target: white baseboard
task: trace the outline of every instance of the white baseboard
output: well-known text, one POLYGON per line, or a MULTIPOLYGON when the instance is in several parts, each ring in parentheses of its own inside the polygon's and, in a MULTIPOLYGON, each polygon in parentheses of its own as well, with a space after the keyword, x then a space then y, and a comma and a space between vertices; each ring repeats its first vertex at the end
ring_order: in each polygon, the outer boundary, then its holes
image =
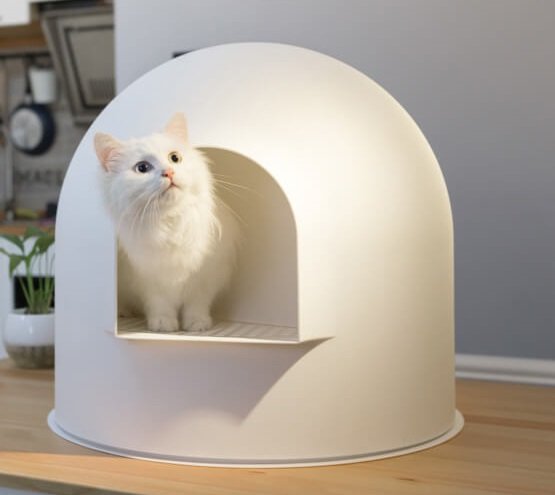
POLYGON ((467 354, 456 354, 456 376, 460 378, 464 378, 522 383, 555 386, 555 360, 532 359, 507 357, 475 355, 467 354))

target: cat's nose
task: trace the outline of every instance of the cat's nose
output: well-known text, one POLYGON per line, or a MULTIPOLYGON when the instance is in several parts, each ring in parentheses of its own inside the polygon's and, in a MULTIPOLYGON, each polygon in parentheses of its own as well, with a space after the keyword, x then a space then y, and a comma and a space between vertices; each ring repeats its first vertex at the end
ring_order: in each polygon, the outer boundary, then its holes
POLYGON ((169 168, 162 171, 162 177, 166 177, 170 179, 172 179, 175 173, 173 169, 172 169, 169 168))

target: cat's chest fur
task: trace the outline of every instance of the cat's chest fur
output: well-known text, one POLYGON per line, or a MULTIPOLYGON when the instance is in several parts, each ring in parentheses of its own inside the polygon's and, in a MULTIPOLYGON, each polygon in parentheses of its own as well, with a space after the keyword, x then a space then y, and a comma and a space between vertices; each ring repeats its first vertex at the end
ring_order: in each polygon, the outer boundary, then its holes
POLYGON ((206 261, 213 249, 218 222, 210 211, 203 211, 193 208, 185 213, 180 212, 170 213, 160 216, 155 223, 144 225, 139 234, 130 232, 128 236, 119 236, 133 266, 139 273, 147 275, 166 273, 174 279, 183 279, 198 271, 206 261))

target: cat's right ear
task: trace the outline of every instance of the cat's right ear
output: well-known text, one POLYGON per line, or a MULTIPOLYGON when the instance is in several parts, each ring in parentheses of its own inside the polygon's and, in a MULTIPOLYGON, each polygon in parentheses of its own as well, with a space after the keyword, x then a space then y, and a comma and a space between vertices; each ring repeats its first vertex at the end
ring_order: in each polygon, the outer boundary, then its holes
POLYGON ((173 136, 185 143, 188 142, 188 136, 187 123, 184 114, 180 112, 176 112, 170 119, 166 125, 164 132, 173 136))
POLYGON ((111 135, 103 133, 96 133, 94 137, 94 144, 96 153, 99 160, 101 164, 106 171, 109 171, 109 167, 110 161, 114 156, 117 152, 121 146, 121 142, 111 136, 111 135))

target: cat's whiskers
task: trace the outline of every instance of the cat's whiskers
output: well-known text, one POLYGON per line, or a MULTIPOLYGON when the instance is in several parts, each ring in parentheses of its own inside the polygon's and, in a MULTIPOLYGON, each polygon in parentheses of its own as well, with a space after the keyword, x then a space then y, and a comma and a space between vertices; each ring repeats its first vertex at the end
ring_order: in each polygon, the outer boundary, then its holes
POLYGON ((260 194, 256 190, 244 185, 239 184, 218 178, 218 176, 213 174, 214 176, 214 181, 216 184, 239 188, 255 194, 260 194))
POLYGON ((151 193, 151 194, 148 200, 143 209, 143 213, 140 220, 141 224, 144 221, 148 223, 150 227, 157 224, 161 216, 160 201, 163 195, 164 191, 156 190, 151 193))
POLYGON ((157 223, 161 215, 160 212, 160 206, 159 201, 158 201, 161 195, 160 193, 156 193, 154 196, 156 197, 156 201, 152 202, 152 207, 149 211, 149 219, 151 223, 157 223))
POLYGON ((130 213, 132 212, 136 213, 135 207, 142 198, 141 193, 128 203, 122 210, 118 212, 118 218, 117 225, 119 230, 123 228, 125 223, 129 220, 130 213))
MULTIPOLYGON (((152 212, 155 208, 149 208, 152 202, 157 196, 156 192, 152 194, 151 194, 141 210, 141 213, 139 219, 139 225, 142 225, 145 220, 145 215, 147 215, 146 219, 149 223, 152 222, 152 212)), ((157 205, 157 201, 152 204, 157 205)))
POLYGON ((134 234, 136 222, 140 214, 141 209, 139 205, 144 199, 145 194, 142 193, 137 196, 136 200, 133 200, 131 204, 129 210, 132 206, 132 212, 131 223, 129 227, 129 233, 134 234))
POLYGON ((228 187, 223 184, 217 184, 216 189, 220 189, 228 192, 236 196, 237 197, 242 198, 245 197, 238 192, 228 187))
POLYGON ((240 198, 245 198, 241 194, 234 190, 223 184, 216 184, 214 188, 214 192, 218 198, 220 196, 217 191, 226 191, 240 198))
MULTIPOLYGON (((245 195, 240 193, 245 191, 249 193, 257 195, 261 197, 263 196, 255 190, 246 186, 241 185, 231 182, 223 180, 218 178, 218 176, 224 176, 221 174, 214 174, 213 172, 215 189, 220 189, 226 191, 231 194, 241 199, 245 199, 245 195), (243 191, 237 191, 232 188, 237 187, 243 191)), ((229 211, 243 226, 247 226, 247 222, 232 208, 222 199, 220 195, 217 195, 219 200, 223 207, 229 211)))
MULTIPOLYGON (((134 235, 136 226, 141 224, 143 214, 146 209, 150 203, 154 198, 157 195, 147 190, 137 196, 129 205, 125 212, 126 214, 128 209, 134 208, 134 210, 129 229, 130 234, 134 235), (140 208, 139 203, 143 201, 144 203, 140 208)), ((122 218, 126 217, 128 215, 122 215, 122 218)))
POLYGON ((223 199, 219 198, 217 200, 219 204, 220 204, 231 213, 233 217, 246 227, 248 225, 246 221, 232 208, 223 200, 223 199))

